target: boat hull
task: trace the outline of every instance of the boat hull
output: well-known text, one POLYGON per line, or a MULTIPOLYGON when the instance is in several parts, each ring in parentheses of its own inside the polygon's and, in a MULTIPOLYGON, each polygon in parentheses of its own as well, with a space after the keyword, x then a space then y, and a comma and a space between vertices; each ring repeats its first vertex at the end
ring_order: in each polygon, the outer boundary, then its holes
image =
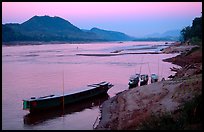
POLYGON ((151 79, 151 83, 159 82, 158 81, 158 79, 151 79))
POLYGON ((140 86, 147 85, 148 81, 149 80, 140 82, 140 86))
POLYGON ((129 88, 133 88, 138 86, 138 82, 134 83, 129 83, 128 86, 129 84, 129 88))
POLYGON ((80 112, 86 109, 91 109, 96 106, 100 106, 103 102, 109 98, 109 96, 106 92, 106 94, 101 94, 97 96, 92 97, 81 101, 77 103, 73 103, 65 105, 64 110, 63 107, 55 107, 48 109, 50 110, 45 110, 35 113, 29 113, 24 116, 24 124, 29 125, 36 125, 43 122, 54 118, 61 117, 63 115, 68 115, 76 112, 80 112))

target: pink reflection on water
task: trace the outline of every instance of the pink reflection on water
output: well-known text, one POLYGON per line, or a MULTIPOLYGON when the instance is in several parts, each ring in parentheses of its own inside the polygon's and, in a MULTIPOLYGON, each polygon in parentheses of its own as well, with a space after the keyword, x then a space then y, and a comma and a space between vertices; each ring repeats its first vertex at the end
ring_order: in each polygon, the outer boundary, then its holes
MULTIPOLYGON (((109 43, 111 44, 104 43, 92 44, 76 44, 70 45, 66 44, 56 45, 48 45, 26 46, 3 47, 2 62, 2 85, 3 127, 8 129, 11 124, 15 128, 27 129, 25 127, 21 128, 21 124, 18 123, 27 112, 22 110, 22 99, 34 96, 43 96, 53 94, 63 94, 63 71, 64 73, 64 90, 66 94, 72 91, 77 91, 83 89, 86 85, 103 81, 108 81, 115 85, 108 92, 109 96, 112 97, 117 93, 128 89, 128 84, 129 78, 132 74, 140 72, 141 68, 141 74, 149 74, 154 73, 159 74, 160 80, 162 76, 166 79, 172 73, 169 68, 176 65, 162 61, 162 59, 174 56, 169 54, 132 54, 108 57, 86 56, 77 56, 76 53, 107 53, 120 47, 145 44, 145 42, 141 43, 137 42, 133 43, 130 42, 121 44, 109 43), (18 121, 12 124, 10 118, 18 121)), ((51 126, 48 124, 41 124, 42 128, 49 129, 54 127, 68 129, 72 129, 78 126, 74 125, 63 125, 59 119, 55 119, 59 121, 53 120, 55 125, 51 126)), ((70 120, 76 118, 81 119, 80 123, 86 122, 87 119, 82 118, 87 111, 84 114, 83 111, 65 117, 69 123, 75 123, 70 120)), ((98 109, 94 109, 94 115, 88 120, 89 124, 83 127, 92 129, 92 123, 96 118, 98 109)), ((159 44, 154 42, 155 43, 147 43, 151 45, 159 44)), ((40 129, 34 126, 32 127, 40 129)))

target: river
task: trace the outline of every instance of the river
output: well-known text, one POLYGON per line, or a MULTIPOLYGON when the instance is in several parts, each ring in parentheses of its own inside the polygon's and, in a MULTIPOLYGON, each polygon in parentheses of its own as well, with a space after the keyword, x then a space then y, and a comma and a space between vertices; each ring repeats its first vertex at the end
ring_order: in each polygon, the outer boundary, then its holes
POLYGON ((34 45, 12 46, 2 46, 2 129, 5 130, 91 130, 96 119, 100 113, 99 106, 103 101, 116 95, 117 93, 128 89, 128 83, 129 77, 135 73, 149 74, 154 73, 159 74, 159 79, 163 78, 168 79, 169 74, 174 74, 174 72, 170 71, 170 67, 179 67, 170 63, 161 61, 163 59, 175 56, 177 54, 133 54, 131 53, 148 52, 157 52, 161 49, 168 46, 163 42, 125 42, 121 43, 115 42, 108 42, 103 43, 66 44, 54 44, 34 45), (22 100, 26 98, 42 96, 53 94, 62 94, 63 90, 63 73, 64 75, 64 92, 68 93, 82 88, 89 84, 105 81, 111 82, 114 86, 109 90, 106 97, 95 98, 87 102, 83 102, 82 104, 77 104, 71 108, 66 108, 66 112, 65 115, 61 115, 57 112, 46 113, 48 115, 43 115, 31 116, 28 111, 23 110, 22 100), (92 56, 76 55, 79 54, 109 54, 112 52, 126 53, 112 56, 92 56))

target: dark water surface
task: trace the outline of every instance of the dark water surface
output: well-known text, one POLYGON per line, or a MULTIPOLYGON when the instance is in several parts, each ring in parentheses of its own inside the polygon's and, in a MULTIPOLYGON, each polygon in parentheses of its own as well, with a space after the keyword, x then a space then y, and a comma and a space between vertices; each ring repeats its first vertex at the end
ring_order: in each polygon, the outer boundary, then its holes
POLYGON ((146 52, 153 52, 158 51, 162 48, 166 47, 163 42, 126 42, 122 43, 103 43, 81 44, 62 44, 58 45, 56 44, 17 46, 3 46, 2 49, 2 124, 2 130, 25 129, 52 130, 56 129, 63 130, 74 130, 79 129, 88 130, 92 128, 95 121, 100 112, 99 109, 99 105, 104 101, 112 97, 117 93, 128 89, 128 78, 135 73, 140 73, 138 72, 149 74, 154 73, 159 74, 160 80, 162 76, 166 79, 172 73, 169 68, 174 66, 178 68, 178 66, 162 61, 162 59, 175 56, 177 54, 129 54, 114 56, 80 56, 75 54, 88 54, 103 53, 108 54, 117 50, 119 50, 123 53, 146 52), (65 113, 62 117, 61 110, 52 111, 48 113, 34 115, 30 115, 28 111, 23 110, 22 100, 34 96, 43 96, 53 94, 62 94, 63 90, 63 71, 64 73, 64 92, 67 93, 83 89, 86 85, 103 81, 108 81, 115 85, 109 90, 107 95, 90 99, 79 104, 65 107, 65 113))

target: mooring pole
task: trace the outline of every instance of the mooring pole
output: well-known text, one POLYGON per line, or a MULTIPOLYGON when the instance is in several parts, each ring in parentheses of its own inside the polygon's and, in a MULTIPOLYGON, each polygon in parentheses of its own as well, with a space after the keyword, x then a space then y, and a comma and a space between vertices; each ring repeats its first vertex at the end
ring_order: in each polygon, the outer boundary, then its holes
POLYGON ((63 110, 63 116, 64 114, 64 69, 63 72, 63 96, 62 100, 63 110))

